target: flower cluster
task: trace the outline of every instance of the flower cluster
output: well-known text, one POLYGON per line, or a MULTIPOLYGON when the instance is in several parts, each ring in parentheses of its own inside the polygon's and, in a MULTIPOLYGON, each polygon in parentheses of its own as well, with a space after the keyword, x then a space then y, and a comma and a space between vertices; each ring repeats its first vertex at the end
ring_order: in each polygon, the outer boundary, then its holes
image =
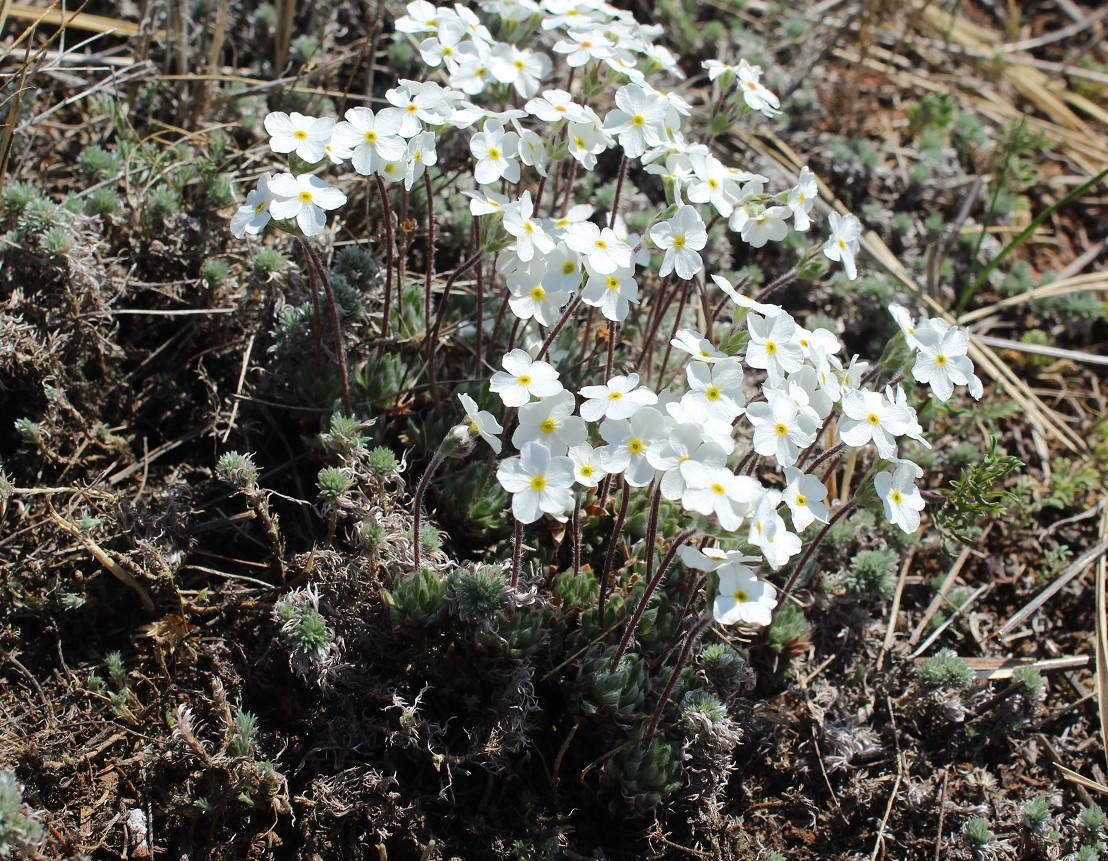
MULTIPOLYGON (((804 532, 833 518, 824 463, 844 449, 872 450, 876 460, 869 479, 891 523, 913 532, 921 520, 920 468, 900 455, 904 439, 927 445, 900 375, 880 387, 865 361, 842 358, 842 346, 833 331, 803 328, 783 308, 744 295, 717 273, 711 279, 734 306, 735 329, 724 341, 691 329, 678 330, 671 347, 688 355, 683 385, 674 390, 651 391, 636 373, 614 373, 610 357, 604 376, 574 391, 565 388, 548 343, 581 304, 615 324, 627 321, 644 285, 704 279, 710 232, 716 227, 755 249, 809 231, 817 221, 818 182, 806 166, 791 187, 770 189, 771 178, 721 161, 709 145, 689 139, 685 126, 692 108, 679 93, 652 85, 647 72, 681 76, 672 54, 652 41, 659 31, 600 0, 485 0, 480 7, 500 20, 500 42, 472 9, 412 0, 395 28, 415 41, 432 81, 401 80, 386 94, 389 108, 350 108, 342 120, 272 112, 265 120, 271 148, 303 171, 264 175, 231 222, 234 235, 258 234, 272 219, 309 237, 324 230, 327 215, 347 199, 317 174, 349 162, 357 174, 410 189, 438 160, 438 144, 444 135, 468 135, 469 170, 462 182, 486 252, 494 254, 523 343, 554 330, 541 349, 509 349, 489 384, 507 411, 518 410, 511 442, 518 453, 501 461, 496 472, 519 522, 567 518, 581 495, 617 482, 654 491, 700 519, 705 534, 742 547, 741 552, 707 545, 683 554, 685 565, 710 573, 719 587, 713 613, 720 623, 768 624, 777 593, 763 578, 802 553, 804 532), (639 236, 619 218, 619 189, 631 165, 660 181, 666 199, 639 236), (611 150, 620 154, 620 180, 609 212, 573 200, 573 178, 611 150), (612 103, 603 115, 588 103, 610 89, 612 103), (569 69, 564 89, 551 84, 559 61, 569 69), (758 478, 771 465, 783 473, 775 484, 758 478), (546 202, 544 192, 561 180, 561 200, 546 202)), ((945 401, 960 384, 979 397, 965 333, 938 320, 912 321, 906 310, 891 309, 915 355, 911 375, 945 401)), ((777 116, 781 102, 762 82, 762 69, 742 61, 705 63, 709 79, 735 102, 734 112, 777 116)), ((862 229, 854 215, 829 213, 829 236, 810 245, 802 260, 823 254, 855 279, 862 229)), ((465 396, 466 421, 454 430, 463 442, 485 438, 499 455, 501 425, 465 396)))

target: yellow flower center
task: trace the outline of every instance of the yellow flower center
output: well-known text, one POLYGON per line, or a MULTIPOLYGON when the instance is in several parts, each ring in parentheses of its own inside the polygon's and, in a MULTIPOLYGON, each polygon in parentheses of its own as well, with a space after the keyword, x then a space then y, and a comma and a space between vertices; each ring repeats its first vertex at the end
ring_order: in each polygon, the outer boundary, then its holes
POLYGON ((529 294, 532 299, 537 302, 542 301, 545 296, 546 292, 541 285, 537 285, 530 290, 529 294))
POLYGON ((640 114, 638 115, 634 115, 631 119, 631 123, 634 127, 639 128, 644 127, 645 123, 645 117, 640 114))
POLYGON ((624 397, 623 393, 618 391, 614 391, 609 393, 608 398, 611 401, 619 401, 624 397))
POLYGON ((629 452, 633 455, 637 456, 643 454, 645 450, 645 445, 641 439, 637 438, 630 440, 627 447, 629 452))
POLYGON ((786 424, 782 422, 778 422, 775 426, 774 430, 778 437, 786 437, 788 433, 788 428, 786 424))
POLYGON ((418 106, 414 103, 410 103, 405 109, 406 112, 410 114, 416 114, 418 111, 418 106))
POLYGON ((299 129, 293 132, 293 136, 295 139, 303 141, 308 139, 308 134, 305 130, 299 129))
POLYGON ((594 474, 594 469, 589 465, 582 465, 579 469, 580 476, 584 478, 591 478, 594 474))
POLYGON ((941 368, 947 364, 947 357, 943 354, 938 354, 935 359, 935 365, 941 368))
POLYGON ((532 383, 533 379, 530 375, 524 374, 517 377, 517 383, 522 386, 527 387, 532 383))
POLYGON ((903 497, 902 493, 898 490, 893 490, 890 494, 889 499, 891 503, 895 506, 899 506, 903 501, 903 497))
POLYGON ((541 492, 545 490, 547 482, 544 476, 534 476, 530 482, 530 487, 533 492, 541 492))
POLYGON ((373 130, 369 130, 364 133, 364 139, 366 143, 370 144, 374 144, 378 141, 379 137, 377 133, 373 130))
POLYGON ((705 394, 706 399, 711 402, 717 402, 721 397, 721 393, 718 387, 711 386, 706 389, 705 394))
POLYGON ((572 261, 566 261, 562 267, 563 274, 567 276, 575 272, 576 266, 572 261))
POLYGON ((553 419, 548 418, 541 422, 540 426, 541 432, 548 435, 554 433, 557 429, 557 424, 553 419))
POLYGON ((491 147, 488 151, 487 157, 492 160, 498 160, 502 157, 499 149, 495 147, 491 147))
POLYGON ((479 428, 476 422, 470 420, 468 427, 468 431, 471 436, 475 436, 479 435, 479 428))
POLYGON ((767 341, 765 347, 766 351, 769 356, 774 356, 778 349, 777 345, 775 341, 767 341))
POLYGON ((309 191, 305 190, 298 193, 298 198, 302 203, 306 204, 310 204, 313 200, 313 194, 309 191))
POLYGON ((740 604, 746 603, 749 601, 749 597, 748 593, 741 589, 737 589, 733 592, 732 596, 735 601, 740 604))
POLYGON ((711 484, 710 488, 713 493, 718 496, 724 496, 726 492, 725 487, 721 484, 719 482, 711 484))
POLYGON ((620 288, 620 281, 614 276, 608 276, 607 281, 607 289, 610 291, 617 292, 620 288))
POLYGON ((682 250, 686 243, 686 238, 682 235, 680 235, 673 238, 673 248, 676 250, 682 250))
POLYGON ((806 507, 808 504, 806 497, 802 494, 797 494, 795 501, 796 506, 801 507, 806 507))
POLYGON ((875 413, 868 414, 866 419, 868 423, 875 427, 880 425, 880 417, 875 413))

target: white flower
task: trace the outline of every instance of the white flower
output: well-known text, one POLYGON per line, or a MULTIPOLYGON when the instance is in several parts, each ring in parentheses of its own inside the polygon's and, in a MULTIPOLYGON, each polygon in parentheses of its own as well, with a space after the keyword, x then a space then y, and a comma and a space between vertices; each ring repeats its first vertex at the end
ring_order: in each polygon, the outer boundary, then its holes
POLYGON ((565 521, 565 512, 573 506, 572 485, 574 481, 573 464, 568 456, 552 456, 551 452, 538 442, 529 442, 523 448, 519 457, 500 462, 497 472, 497 480, 512 496, 512 509, 514 517, 522 523, 533 523, 544 513, 552 515, 559 520, 565 521))
POLYGON ((707 436, 702 425, 695 423, 683 423, 675 426, 665 441, 650 448, 647 453, 647 459, 655 469, 663 472, 659 487, 663 497, 670 500, 680 499, 685 492, 686 484, 680 468, 683 464, 693 461, 714 467, 723 467, 731 448, 729 436, 725 446, 707 436))
POLYGON ((584 256, 588 272, 603 275, 613 274, 620 269, 631 269, 633 265, 632 260, 632 249, 609 228, 600 228, 591 222, 579 222, 570 226, 566 233, 565 242, 570 249, 584 256))
POLYGON ((502 442, 496 435, 504 430, 490 412, 484 410, 480 410, 474 400, 468 395, 464 393, 459 393, 458 397, 465 411, 468 424, 468 430, 471 437, 479 436, 487 442, 496 454, 500 454, 502 449, 502 442))
POLYGON ((686 509, 705 515, 715 515, 721 527, 728 532, 737 530, 754 503, 762 496, 763 490, 757 480, 749 476, 737 476, 724 466, 710 465, 690 459, 681 464, 680 471, 685 484, 685 490, 681 497, 681 503, 686 509))
POLYGON ((649 231, 650 238, 658 248, 666 250, 658 274, 663 277, 675 270, 678 277, 687 280, 693 278, 703 267, 703 261, 697 251, 705 247, 708 237, 704 223, 696 209, 688 204, 680 207, 670 220, 655 224, 649 231))
POLYGON ((779 306, 757 302, 752 298, 737 291, 728 280, 718 275, 711 275, 712 279, 729 298, 733 301, 736 306, 750 311, 754 311, 767 317, 773 317, 781 314, 782 310, 779 306))
POLYGON ((655 473, 646 456, 649 448, 666 436, 666 424, 663 415, 652 407, 644 407, 628 420, 609 420, 600 425, 600 434, 606 443, 601 452, 601 463, 608 473, 623 473, 626 483, 633 487, 643 487, 650 483, 655 473))
POLYGON ((352 149, 351 162, 354 168, 359 174, 368 176, 378 171, 383 164, 403 159, 407 150, 407 143, 399 134, 402 122, 402 113, 390 108, 375 113, 366 107, 354 107, 345 112, 345 121, 336 124, 334 134, 336 142, 352 149))
POLYGON ((915 472, 910 464, 901 464, 893 473, 881 472, 874 477, 874 486, 883 502, 885 513, 888 521, 898 526, 906 533, 914 533, 920 525, 920 512, 926 506, 922 496, 914 484, 915 472))
POLYGON ((525 105, 525 109, 536 119, 546 123, 552 123, 564 120, 568 120, 576 122, 586 122, 586 114, 584 108, 574 102, 570 93, 559 89, 543 90, 542 96, 530 99, 525 105))
POLYGON ((957 327, 950 327, 941 332, 931 325, 916 329, 915 338, 918 349, 912 373, 916 381, 929 384, 936 397, 945 402, 952 396, 954 385, 966 385, 970 383, 974 368, 966 355, 969 347, 969 337, 966 331, 957 327))
POLYGON ((515 251, 520 261, 525 262, 531 261, 536 252, 544 255, 553 252, 556 243, 543 229, 541 225, 532 220, 534 209, 529 190, 524 192, 517 205, 506 212, 503 221, 504 228, 508 234, 516 238, 515 251))
POLYGON ((859 249, 859 238, 861 234, 861 223, 854 215, 841 216, 835 212, 831 212, 829 216, 831 235, 822 248, 823 253, 829 260, 842 262, 845 272, 850 280, 854 280, 857 276, 855 257, 859 249))
POLYGON ((803 350, 795 339, 797 326, 791 316, 781 313, 767 318, 751 313, 747 319, 750 341, 747 347, 745 359, 748 366, 766 370, 770 381, 775 384, 781 381, 786 373, 791 373, 800 369, 804 360, 803 350))
POLYGON ((616 376, 610 379, 606 385, 586 386, 580 390, 580 395, 587 399, 580 409, 580 416, 586 421, 595 422, 605 419, 628 419, 642 407, 655 405, 658 400, 657 394, 645 388, 638 388, 639 374, 633 373, 627 376, 616 376))
POLYGON ((322 179, 310 174, 296 176, 286 173, 274 177, 268 181, 268 188, 275 198, 270 204, 270 212, 273 218, 279 220, 294 219, 304 236, 318 235, 326 225, 324 211, 333 210, 345 204, 347 199, 344 193, 327 185, 322 179))
POLYGON ((604 129, 615 136, 628 158, 638 158, 650 147, 662 145, 666 142, 662 132, 665 119, 665 104, 659 96, 640 85, 632 83, 619 88, 614 96, 617 108, 609 113, 605 120, 604 129))
POLYGON ((490 56, 489 67, 495 79, 502 83, 511 84, 522 99, 529 99, 537 93, 541 80, 551 73, 552 65, 551 60, 543 53, 526 48, 522 49, 510 44, 501 42, 495 45, 490 56))
POLYGON ((841 441, 853 448, 861 447, 872 441, 880 456, 887 459, 896 456, 897 448, 896 437, 905 434, 911 427, 911 417, 905 405, 893 403, 880 393, 864 390, 850 390, 844 394, 841 400, 843 415, 838 428, 841 441))
POLYGON ((583 420, 573 414, 576 402, 572 393, 564 390, 539 401, 525 404, 519 408, 518 425, 512 437, 512 444, 521 450, 526 443, 534 441, 540 442, 552 452, 565 451, 570 447, 584 443, 588 434, 583 420))
POLYGON ((427 167, 437 164, 437 153, 435 147, 436 138, 433 132, 425 131, 417 134, 408 141, 405 177, 405 189, 410 190, 416 181, 422 177, 427 167))
POLYGON ((507 197, 496 192, 490 191, 476 191, 468 190, 461 193, 465 196, 470 198, 469 208, 472 215, 477 216, 496 214, 504 212, 510 203, 507 197))
POLYGON ((564 292, 568 294, 573 293, 581 286, 582 270, 580 255, 571 249, 563 242, 559 242, 553 251, 544 259, 545 271, 541 285, 549 291, 564 292))
POLYGON ((623 321, 629 312, 630 304, 638 304, 637 292, 638 286, 630 269, 613 271, 609 274, 594 273, 590 275, 581 294, 581 299, 585 304, 599 308, 605 318, 617 322, 623 321))
POLYGON ((710 364, 727 357, 725 353, 720 351, 697 331, 689 329, 679 329, 670 343, 678 349, 689 354, 696 360, 710 364))
POLYGON ((729 423, 743 413, 745 401, 742 389, 744 374, 742 364, 737 358, 729 357, 710 365, 698 362, 690 363, 686 369, 689 390, 680 400, 698 406, 707 417, 729 423))
POLYGON ((563 386, 558 380, 558 373, 551 365, 541 361, 535 361, 522 349, 515 349, 504 356, 502 365, 505 370, 496 372, 490 380, 490 391, 499 394, 506 407, 520 407, 529 402, 532 396, 540 398, 552 396, 563 390, 563 386))
POLYGON ((791 511, 793 526, 797 532, 802 532, 814 521, 826 523, 829 517, 829 511, 824 501, 828 494, 827 489, 816 476, 804 473, 795 467, 790 467, 785 470, 786 487, 782 492, 782 498, 791 511))
POLYGON ((755 248, 760 248, 770 241, 781 241, 788 235, 788 226, 785 220, 791 212, 787 206, 774 206, 766 207, 759 205, 751 207, 750 215, 744 222, 740 231, 740 236, 742 240, 755 248))
POLYGON ((594 448, 587 443, 583 443, 569 448, 568 455, 573 464, 574 476, 577 482, 585 487, 597 487, 601 478, 607 474, 601 463, 601 452, 599 448, 594 448))
POLYGON ((484 123, 482 132, 476 133, 470 140, 470 150, 476 160, 474 175, 479 185, 488 185, 504 178, 513 183, 520 181, 520 171, 518 161, 518 135, 514 132, 506 132, 500 121, 488 120, 484 123))
POLYGON ((815 175, 805 165, 800 171, 798 183, 789 193, 787 204, 792 213, 794 228, 801 232, 807 231, 811 223, 809 215, 818 196, 818 187, 815 175))
POLYGON ((781 466, 790 467, 796 462, 800 449, 809 446, 815 441, 818 430, 818 418, 810 408, 800 409, 792 399, 782 392, 769 389, 766 401, 752 403, 747 406, 746 415, 754 427, 753 448, 758 454, 774 457, 781 466))
POLYGON ((759 66, 752 66, 745 60, 740 60, 739 64, 734 70, 739 80, 739 88, 747 105, 752 109, 760 112, 765 116, 771 118, 780 114, 780 100, 760 82, 762 70, 759 66))
POLYGON ((231 219, 231 231, 234 236, 241 239, 246 235, 258 235, 265 227, 271 219, 269 207, 274 197, 268 186, 273 174, 267 172, 260 178, 256 187, 249 192, 245 202, 231 219))
POLYGON ((591 60, 599 60, 606 59, 612 55, 613 49, 613 44, 600 30, 585 32, 579 32, 571 31, 567 38, 556 43, 553 50, 557 53, 566 55, 566 64, 572 68, 584 66, 591 60))
POLYGON ((542 326, 551 326, 557 320, 561 309, 569 299, 571 294, 567 290, 548 289, 544 284, 547 278, 548 260, 537 257, 507 277, 507 285, 510 291, 509 304, 514 315, 523 320, 536 318, 542 326))
POLYGON ((715 620, 724 625, 740 623, 751 625, 766 626, 772 622, 772 611, 777 606, 776 589, 771 585, 758 579, 750 569, 737 563, 731 563, 718 569, 719 582, 718 593, 713 605, 713 613, 715 620))
POLYGON ((323 159, 335 125, 334 118, 318 118, 297 113, 271 112, 265 117, 264 126, 271 137, 270 144, 272 150, 277 153, 286 153, 293 152, 306 163, 315 164, 323 159))

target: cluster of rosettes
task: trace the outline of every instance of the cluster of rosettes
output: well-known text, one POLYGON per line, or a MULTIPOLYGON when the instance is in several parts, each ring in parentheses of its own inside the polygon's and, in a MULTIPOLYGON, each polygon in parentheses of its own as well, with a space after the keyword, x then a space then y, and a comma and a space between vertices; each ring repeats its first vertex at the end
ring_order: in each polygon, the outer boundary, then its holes
MULTIPOLYGON (((518 422, 510 440, 520 454, 500 462, 496 477, 512 497, 513 515, 524 524, 547 515, 563 521, 574 508, 575 495, 596 487, 607 476, 619 476, 631 488, 656 483, 660 495, 705 518, 705 527, 745 543, 748 554, 710 548, 681 555, 687 565, 715 573, 721 583, 714 614, 721 623, 767 624, 777 593, 755 573, 760 568, 778 570, 803 549, 802 535, 812 524, 829 522, 828 491, 819 473, 817 445, 834 418, 834 433, 825 448, 873 449, 882 468, 874 472, 873 484, 889 521, 909 533, 919 528, 923 499, 915 484, 923 470, 900 456, 899 442, 907 438, 928 447, 915 413, 900 383, 877 390, 866 387, 868 365, 855 357, 844 364, 837 335, 826 329, 806 330, 779 306, 754 301, 717 275, 713 280, 736 305, 748 339, 740 355, 729 356, 695 330, 680 330, 671 344, 689 355, 683 392, 657 393, 640 385, 636 374, 614 376, 604 385, 584 386, 577 395, 563 388, 556 368, 518 349, 507 354, 489 386, 507 408, 518 408, 518 422), (766 487, 755 475, 756 454, 784 472, 784 489, 766 487), (748 369, 765 372, 760 393, 747 400, 743 382, 748 369), (729 464, 744 454, 738 470, 729 464), (750 431, 738 433, 743 419, 750 431), (736 438, 751 439, 749 449, 736 438)), ((966 355, 966 333, 934 319, 914 323, 899 306, 890 309, 903 328, 908 348, 915 350, 913 376, 944 402, 959 383, 979 398, 982 388, 966 355)), ((500 453, 499 424, 465 395, 468 434, 483 437, 500 453)))

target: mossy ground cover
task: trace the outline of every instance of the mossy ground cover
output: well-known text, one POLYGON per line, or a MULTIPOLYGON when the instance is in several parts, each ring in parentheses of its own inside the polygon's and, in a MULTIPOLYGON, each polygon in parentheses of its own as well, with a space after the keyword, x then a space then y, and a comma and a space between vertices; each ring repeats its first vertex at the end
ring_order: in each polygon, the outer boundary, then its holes
MULTIPOLYGON (((456 180, 469 155, 458 139, 440 151, 431 279, 426 191, 417 183, 386 220, 374 185, 351 183, 341 224, 317 245, 335 300, 349 381, 345 394, 333 346, 336 334, 300 245, 279 233, 249 242, 232 239, 228 219, 272 157, 260 121, 270 109, 334 115, 422 71, 414 42, 391 32, 400 6, 341 2, 263 5, 233 1, 132 9, 95 1, 58 19, 11 3, 2 33, 5 128, 0 140, 0 850, 47 858, 558 858, 875 859, 1103 857, 1105 646, 1105 472, 1107 468, 1104 182, 1082 188, 1106 167, 1104 19, 1079 4, 820 4, 818 12, 758 2, 631 4, 640 21, 660 23, 683 70, 694 122, 726 159, 761 172, 815 170, 823 198, 856 212, 865 226, 857 282, 825 270, 774 297, 807 325, 832 328, 852 353, 876 357, 896 329, 885 308, 894 300, 970 325, 986 398, 918 406, 932 449, 912 452, 926 471, 924 529, 907 537, 864 508, 834 525, 767 629, 710 628, 696 641, 687 611, 702 584, 695 572, 674 565, 639 621, 630 651, 613 662, 653 557, 685 523, 676 508, 630 495, 580 509, 579 533, 549 520, 526 531, 519 592, 508 587, 514 528, 487 449, 445 464, 428 484, 421 530, 412 515, 417 482, 460 414, 456 392, 479 393, 514 334, 491 258, 470 270, 474 223, 456 180), (759 62, 787 111, 782 117, 712 125, 710 88, 701 59, 759 62), (610 574, 610 598, 598 608, 599 572, 610 574)), ((589 356, 646 357, 656 388, 677 371, 643 335, 675 327, 676 311, 648 298, 636 323, 617 332, 586 314, 565 331, 589 356)), ((607 155, 576 193, 604 210, 619 196, 629 228, 641 232, 657 195, 648 176, 607 155)), ((797 259, 789 242, 756 251, 713 232, 704 253, 715 269, 763 285, 797 259)), ((859 477, 846 460, 827 479, 844 500, 859 477)))

